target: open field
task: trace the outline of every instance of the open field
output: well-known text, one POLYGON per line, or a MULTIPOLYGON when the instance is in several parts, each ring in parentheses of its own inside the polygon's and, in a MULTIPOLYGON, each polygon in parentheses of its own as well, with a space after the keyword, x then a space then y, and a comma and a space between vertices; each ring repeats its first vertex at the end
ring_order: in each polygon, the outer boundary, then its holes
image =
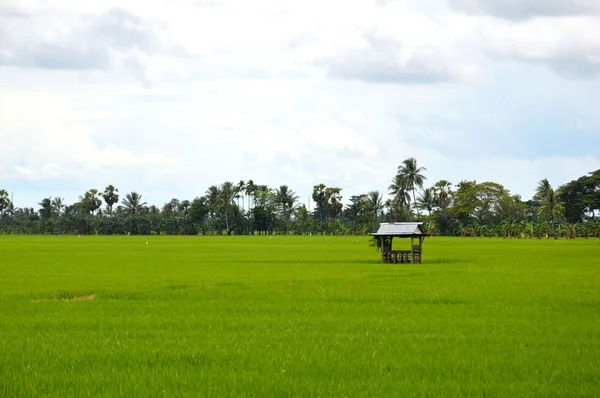
POLYGON ((132 237, 0 236, 0 396, 226 396, 396 396, 400 395, 457 396, 599 396, 600 386, 600 241, 596 240, 522 240, 435 238, 425 240, 423 265, 383 265, 366 237, 132 237))

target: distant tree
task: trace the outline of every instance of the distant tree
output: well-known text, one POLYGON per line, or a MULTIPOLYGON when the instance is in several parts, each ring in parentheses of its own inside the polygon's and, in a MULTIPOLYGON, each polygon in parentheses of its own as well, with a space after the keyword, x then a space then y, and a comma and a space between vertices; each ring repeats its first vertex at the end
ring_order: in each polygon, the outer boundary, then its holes
POLYGON ((427 170, 426 168, 417 166, 417 162, 415 158, 409 158, 404 160, 400 166, 398 167, 398 171, 397 175, 401 177, 400 180, 403 184, 404 189, 410 192, 412 191, 412 195, 413 203, 416 202, 416 188, 422 189, 424 181, 427 178, 421 173, 427 170))
POLYGON ((256 188, 256 186, 252 179, 251 179, 246 182, 246 183, 244 187, 244 192, 248 198, 248 210, 252 209, 251 208, 251 203, 252 195, 253 195, 256 188))
POLYGON ((52 201, 50 197, 46 198, 44 198, 39 204, 41 207, 39 211, 38 210, 40 217, 43 221, 51 220, 53 217, 53 212, 52 201))
POLYGON ((370 191, 365 197, 364 205, 371 229, 374 233, 377 229, 383 213, 384 204, 383 203, 383 198, 379 191, 370 191))
POLYGON ((220 234, 222 230, 222 225, 220 219, 221 212, 223 207, 222 204, 222 196, 221 191, 219 186, 215 185, 210 185, 206 192, 207 203, 209 210, 209 218, 211 229, 218 229, 220 234))
POLYGON ((437 208, 438 204, 438 200, 435 193, 435 188, 431 187, 424 190, 423 191, 417 200, 416 205, 419 209, 427 211, 431 220, 431 215, 433 211, 437 208))
POLYGON ((323 227, 324 217, 325 205, 328 199, 326 195, 326 185, 321 183, 322 184, 315 185, 313 188, 312 198, 316 205, 319 217, 321 234, 323 232, 323 227))
POLYGON ((564 207, 555 192, 546 179, 540 181, 538 188, 542 187, 543 189, 541 197, 541 205, 537 213, 549 219, 550 219, 552 236, 557 239, 555 228, 555 220, 559 220, 564 218, 564 207))
POLYGON ((286 234, 289 233, 289 225, 291 217, 291 213, 294 211, 298 197, 295 192, 289 189, 287 185, 281 185, 279 189, 275 193, 276 200, 277 204, 280 208, 281 212, 281 217, 285 224, 285 230, 286 234))
POLYGON ((238 183, 236 188, 239 194, 238 195, 238 202, 237 204, 239 208, 240 206, 240 199, 242 203, 242 207, 244 207, 244 194, 246 191, 246 185, 245 181, 241 180, 238 183))
POLYGON ((51 204, 53 212, 55 216, 60 216, 61 213, 64 206, 64 198, 59 197, 55 197, 54 199, 53 197, 51 204))
POLYGON ((557 189, 556 193, 560 201, 564 204, 565 210, 565 218, 570 222, 593 222, 600 212, 600 170, 597 170, 565 184, 557 189))
POLYGON ((190 219, 196 226, 197 231, 201 231, 206 232, 204 226, 206 218, 209 213, 209 206, 206 197, 200 197, 193 200, 190 205, 189 214, 190 219))
POLYGON ((127 223, 131 228, 130 232, 134 234, 142 233, 140 234, 148 233, 150 228, 149 221, 140 217, 146 203, 142 201, 142 195, 134 191, 125 195, 121 202, 123 206, 122 211, 126 217, 127 223))
POLYGON ((123 206, 125 215, 135 215, 139 213, 143 209, 147 202, 142 202, 142 195, 134 191, 125 195, 121 202, 123 206))
POLYGON ((229 223, 229 217, 232 212, 232 206, 236 204, 234 202, 239 196, 240 191, 239 187, 232 182, 226 180, 220 187, 221 199, 221 203, 223 207, 223 211, 225 216, 226 228, 227 234, 231 234, 231 229, 229 223))
POLYGON ((552 190, 551 184, 549 183, 548 179, 544 178, 545 179, 540 180, 536 188, 534 199, 535 199, 541 202, 547 199, 550 194, 552 190))
POLYGON ((79 201, 77 205, 85 212, 92 215, 95 211, 99 209, 103 201, 99 197, 98 190, 94 189, 89 189, 84 195, 79 197, 79 201))
POLYGON ((0 216, 4 215, 5 210, 9 208, 10 204, 9 196, 7 191, 1 188, 0 193, 0 216))
POLYGON ((411 200, 410 194, 406 187, 407 185, 403 175, 396 174, 393 179, 389 187, 389 194, 393 197, 390 204, 394 218, 398 221, 404 221, 405 219, 412 220, 410 208, 411 200))
POLYGON ((118 188, 115 188, 112 184, 107 186, 102 194, 103 199, 106 204, 107 211, 110 215, 112 213, 113 205, 119 202, 118 188))

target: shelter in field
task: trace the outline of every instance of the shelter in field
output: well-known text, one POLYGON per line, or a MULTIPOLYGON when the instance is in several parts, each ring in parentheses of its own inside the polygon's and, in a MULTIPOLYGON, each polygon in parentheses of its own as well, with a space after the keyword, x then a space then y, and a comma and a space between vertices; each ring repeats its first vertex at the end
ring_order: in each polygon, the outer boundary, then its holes
POLYGON ((393 222, 391 223, 381 223, 378 231, 370 235, 380 238, 382 261, 384 263, 421 263, 422 249, 422 245, 423 241, 427 235, 422 228, 423 222, 393 222), (410 250, 392 250, 392 244, 393 238, 410 238, 410 250), (418 239, 418 244, 415 244, 415 238, 418 239))

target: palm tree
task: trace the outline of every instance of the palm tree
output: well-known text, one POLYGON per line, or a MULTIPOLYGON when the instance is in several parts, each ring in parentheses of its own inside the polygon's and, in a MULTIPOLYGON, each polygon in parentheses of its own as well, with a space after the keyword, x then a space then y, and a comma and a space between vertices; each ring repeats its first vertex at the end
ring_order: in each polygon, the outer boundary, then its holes
POLYGON ((541 180, 536 188, 536 192, 533 198, 541 202, 545 200, 549 195, 552 188, 547 178, 541 180))
POLYGON ((377 230, 377 226, 381 218, 383 211, 384 207, 383 198, 379 191, 372 191, 367 194, 365 202, 365 209, 368 217, 371 223, 372 228, 373 232, 377 230))
POLYGON ((9 196, 7 191, 1 188, 0 193, 0 216, 3 215, 5 210, 9 208, 10 204, 9 196))
POLYGON ((112 208, 114 204, 118 203, 119 197, 117 193, 118 191, 119 190, 112 185, 108 185, 102 194, 102 196, 106 204, 107 209, 109 214, 113 213, 112 212, 112 208))
POLYGON ((289 223, 291 216, 292 211, 295 209, 298 198, 294 191, 290 190, 287 185, 281 185, 279 189, 275 191, 275 197, 276 203, 281 207, 282 218, 286 225, 286 234, 289 233, 289 223))
POLYGON ((134 216, 140 212, 146 204, 146 202, 142 202, 142 195, 135 192, 130 193, 126 194, 124 199, 120 202, 124 205, 124 214, 134 216))
POLYGON ((244 204, 244 198, 243 194, 245 193, 246 185, 246 183, 242 180, 240 180, 237 185, 238 192, 241 194, 238 197, 238 209, 240 200, 241 199, 242 204, 242 208, 245 207, 244 204))
POLYGON ((313 199, 317 207, 319 212, 320 224, 321 233, 323 233, 323 223, 324 219, 323 215, 324 209, 327 199, 325 193, 326 187, 323 183, 313 186, 312 200, 313 199))
POLYGON ((206 198, 208 203, 209 211, 211 218, 215 218, 219 212, 221 207, 221 195, 220 188, 215 185, 210 185, 206 192, 206 198))
POLYGON ((40 216, 43 221, 48 220, 50 220, 53 216, 53 211, 52 202, 51 198, 45 198, 38 204, 42 207, 39 211, 40 216))
POLYGON ((239 187, 232 182, 226 181, 220 186, 221 196, 225 217, 227 234, 231 233, 229 225, 228 218, 232 204, 234 204, 234 200, 239 197, 239 187))
POLYGON ((248 198, 248 212, 251 208, 251 199, 256 189, 256 186, 252 179, 251 179, 245 184, 244 188, 244 192, 248 198))
POLYGON ((439 206, 443 209, 448 207, 450 200, 452 182, 445 180, 440 180, 434 184, 433 188, 439 202, 439 206))
POLYGON ((550 187, 546 189, 545 194, 541 202, 541 205, 538 211, 538 214, 546 217, 551 220, 551 229, 553 237, 557 239, 555 231, 555 220, 564 218, 564 213, 565 209, 563 204, 559 200, 558 196, 553 189, 550 187))
MULTIPOLYGON (((413 197, 413 204, 416 200, 416 193, 415 195, 416 188, 422 189, 424 181, 427 178, 421 174, 422 172, 428 170, 423 167, 417 167, 417 162, 415 158, 409 158, 404 160, 398 168, 398 173, 397 175, 401 176, 401 180, 404 184, 404 189, 408 191, 412 191, 413 197)), ((419 212, 418 214, 419 218, 420 216, 419 212)))
POLYGON ((55 215, 60 215, 64 206, 63 204, 64 200, 64 198, 58 197, 54 197, 56 198, 52 199, 51 205, 53 209, 55 215))
MULTIPOLYGON (((403 177, 398 174, 392 179, 392 184, 388 187, 390 196, 392 194, 392 201, 396 207, 406 208, 407 210, 409 220, 411 220, 410 209, 410 204, 411 200, 410 195, 406 188, 406 184, 403 177)), ((406 213, 403 210, 402 213, 406 213)))
POLYGON ((428 211, 429 217, 430 219, 432 211, 437 207, 438 201, 435 194, 435 189, 432 187, 424 190, 421 194, 416 203, 417 208, 428 211))
POLYGON ((99 194, 98 190, 94 189, 89 189, 84 195, 79 197, 78 207, 79 207, 87 213, 93 215, 94 212, 99 209, 102 203, 101 199, 99 198, 99 194))
POLYGON ((184 200, 180 202, 177 208, 178 213, 183 216, 187 216, 191 203, 189 200, 184 200))
POLYGON ((123 205, 123 213, 127 216, 132 225, 132 233, 137 235, 138 231, 137 215, 144 209, 146 202, 142 202, 142 196, 136 192, 132 192, 125 195, 125 197, 121 202, 123 205))

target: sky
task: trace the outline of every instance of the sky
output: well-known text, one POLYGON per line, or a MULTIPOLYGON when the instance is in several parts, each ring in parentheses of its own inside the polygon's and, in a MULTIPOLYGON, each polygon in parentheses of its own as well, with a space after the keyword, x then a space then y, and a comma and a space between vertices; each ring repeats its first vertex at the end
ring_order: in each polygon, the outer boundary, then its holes
POLYGON ((304 0, 300 1, 176 0, 162 1, 0 0, 0 188, 13 194, 16 207, 36 207, 43 197, 62 197, 71 204, 88 189, 115 185, 122 195, 135 190, 149 203, 160 206, 173 198, 193 200, 211 185, 250 180, 276 188, 285 183, 307 204, 313 186, 320 183, 340 187, 346 204, 350 196, 376 190, 385 193, 401 161, 412 156, 425 169, 426 187, 443 178, 455 184, 463 180, 495 181, 526 200, 532 196, 538 181, 546 177, 555 188, 600 167, 600 0, 304 0))

